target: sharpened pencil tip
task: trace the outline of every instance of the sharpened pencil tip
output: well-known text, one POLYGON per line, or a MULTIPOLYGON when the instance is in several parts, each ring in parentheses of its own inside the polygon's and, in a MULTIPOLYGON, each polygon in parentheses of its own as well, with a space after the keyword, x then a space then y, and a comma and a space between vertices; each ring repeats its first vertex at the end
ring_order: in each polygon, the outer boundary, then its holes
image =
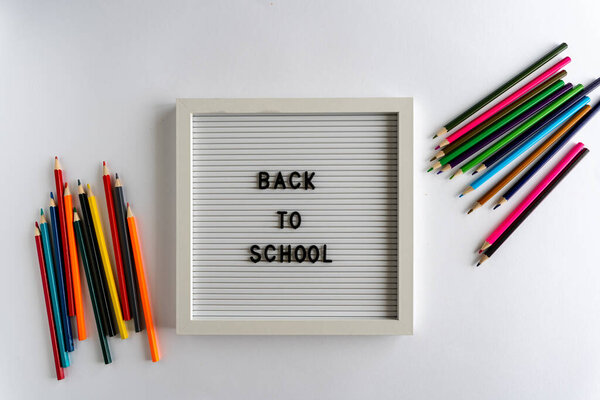
POLYGON ((57 158, 59 157, 55 156, 55 160, 59 159, 57 158))
POLYGON ((432 167, 428 169, 427 172, 431 172, 433 169, 433 167, 432 167))
POLYGON ((493 208, 493 210, 498 209, 496 208, 500 207, 501 204, 496 204, 493 208))
POLYGON ((473 209, 470 209, 467 213, 467 214, 471 214, 473 211, 473 209))
POLYGON ((451 180, 454 176, 454 174, 450 176, 449 179, 451 180))
POLYGON ((81 183, 80 179, 77 179, 78 185, 78 186, 82 184, 81 183))
POLYGON ((436 173, 438 175, 442 173, 444 171, 441 170, 436 173))
POLYGON ((115 178, 118 179, 119 179, 119 177, 118 173, 115 173, 115 178))
POLYGON ((437 159, 436 158, 435 156, 433 157, 429 160, 431 162, 437 159))
POLYGON ((438 146, 435 147, 435 150, 439 150, 440 148, 439 144, 438 146))
POLYGON ((54 197, 53 192, 50 192, 50 198, 53 199, 54 199, 54 197))
POLYGON ((474 175, 478 173, 477 169, 476 171, 475 171, 471 174, 474 175))
POLYGON ((481 264, 481 262, 478 262, 476 265, 478 268, 481 264))
POLYGON ((44 208, 40 209, 40 215, 44 215, 44 213, 43 209, 44 208))
POLYGON ((480 254, 484 251, 480 249, 478 252, 480 254))
POLYGON ((106 164, 105 160, 104 162, 103 160, 103 166, 107 165, 106 164))
POLYGON ((465 195, 461 193, 459 196, 459 198, 461 198, 465 195))

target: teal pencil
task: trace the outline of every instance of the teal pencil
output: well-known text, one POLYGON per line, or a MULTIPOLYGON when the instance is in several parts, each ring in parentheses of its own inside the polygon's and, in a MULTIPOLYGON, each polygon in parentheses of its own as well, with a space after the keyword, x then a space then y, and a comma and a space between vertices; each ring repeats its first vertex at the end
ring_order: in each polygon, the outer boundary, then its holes
POLYGON ((54 272, 53 259, 49 233, 48 224, 44 215, 43 210, 41 210, 40 225, 39 223, 42 241, 42 245, 44 252, 45 263, 46 263, 49 288, 54 319, 61 364, 63 368, 68 367, 70 364, 68 355, 65 346, 60 312, 56 279, 54 272))

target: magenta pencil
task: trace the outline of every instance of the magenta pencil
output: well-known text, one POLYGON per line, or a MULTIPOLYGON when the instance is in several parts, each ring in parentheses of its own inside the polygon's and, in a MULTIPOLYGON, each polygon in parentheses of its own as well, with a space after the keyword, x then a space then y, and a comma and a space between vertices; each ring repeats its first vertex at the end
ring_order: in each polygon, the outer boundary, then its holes
POLYGON ((509 96, 482 114, 478 117, 474 119, 446 138, 444 142, 452 143, 454 141, 489 118, 526 94, 546 79, 554 74, 571 61, 570 57, 566 57, 543 72, 531 81, 509 96))
POLYGON ((573 147, 544 178, 528 195, 487 238, 481 248, 481 252, 492 245, 495 241, 512 223, 535 199, 570 162, 584 146, 584 144, 580 142, 573 147))

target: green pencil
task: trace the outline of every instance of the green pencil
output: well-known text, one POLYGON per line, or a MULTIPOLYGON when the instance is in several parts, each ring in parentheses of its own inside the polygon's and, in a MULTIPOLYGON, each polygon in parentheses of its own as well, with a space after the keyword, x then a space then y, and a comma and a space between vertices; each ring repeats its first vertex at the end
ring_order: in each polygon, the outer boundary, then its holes
POLYGON ((459 175, 468 171, 485 159, 496 152, 531 127, 578 93, 583 90, 583 85, 579 84, 556 100, 530 119, 509 134, 505 136, 481 153, 461 167, 451 178, 457 175, 459 175))
POLYGON ((447 164, 468 149, 474 145, 498 130, 517 117, 565 85, 564 81, 560 80, 553 85, 524 104, 494 124, 482 131, 480 135, 474 137, 453 151, 438 160, 433 166, 434 170, 447 164))
POLYGON ((545 64, 569 46, 565 43, 562 43, 529 66, 492 92, 465 111, 444 125, 434 136, 435 138, 453 129, 461 123, 494 100, 521 81, 545 64))

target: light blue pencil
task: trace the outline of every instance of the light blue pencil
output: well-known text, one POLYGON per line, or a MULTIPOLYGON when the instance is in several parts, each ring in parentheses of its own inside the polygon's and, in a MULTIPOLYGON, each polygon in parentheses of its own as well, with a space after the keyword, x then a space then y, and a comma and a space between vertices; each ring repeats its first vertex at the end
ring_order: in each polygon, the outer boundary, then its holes
POLYGON ((500 161, 487 170, 486 170, 484 174, 470 184, 463 193, 464 195, 476 189, 513 161, 533 146, 545 136, 556 129, 576 113, 590 101, 590 98, 586 96, 581 99, 577 103, 554 120, 544 129, 539 132, 507 155, 500 161))
POLYGON ((67 354, 64 342, 64 336, 62 327, 61 316, 59 305, 58 293, 56 281, 56 277, 54 272, 52 250, 48 228, 48 224, 44 215, 43 210, 41 210, 40 224, 39 225, 47 272, 48 283, 52 307, 54 319, 56 334, 59 350, 61 365, 64 368, 70 365, 68 354, 67 354))

